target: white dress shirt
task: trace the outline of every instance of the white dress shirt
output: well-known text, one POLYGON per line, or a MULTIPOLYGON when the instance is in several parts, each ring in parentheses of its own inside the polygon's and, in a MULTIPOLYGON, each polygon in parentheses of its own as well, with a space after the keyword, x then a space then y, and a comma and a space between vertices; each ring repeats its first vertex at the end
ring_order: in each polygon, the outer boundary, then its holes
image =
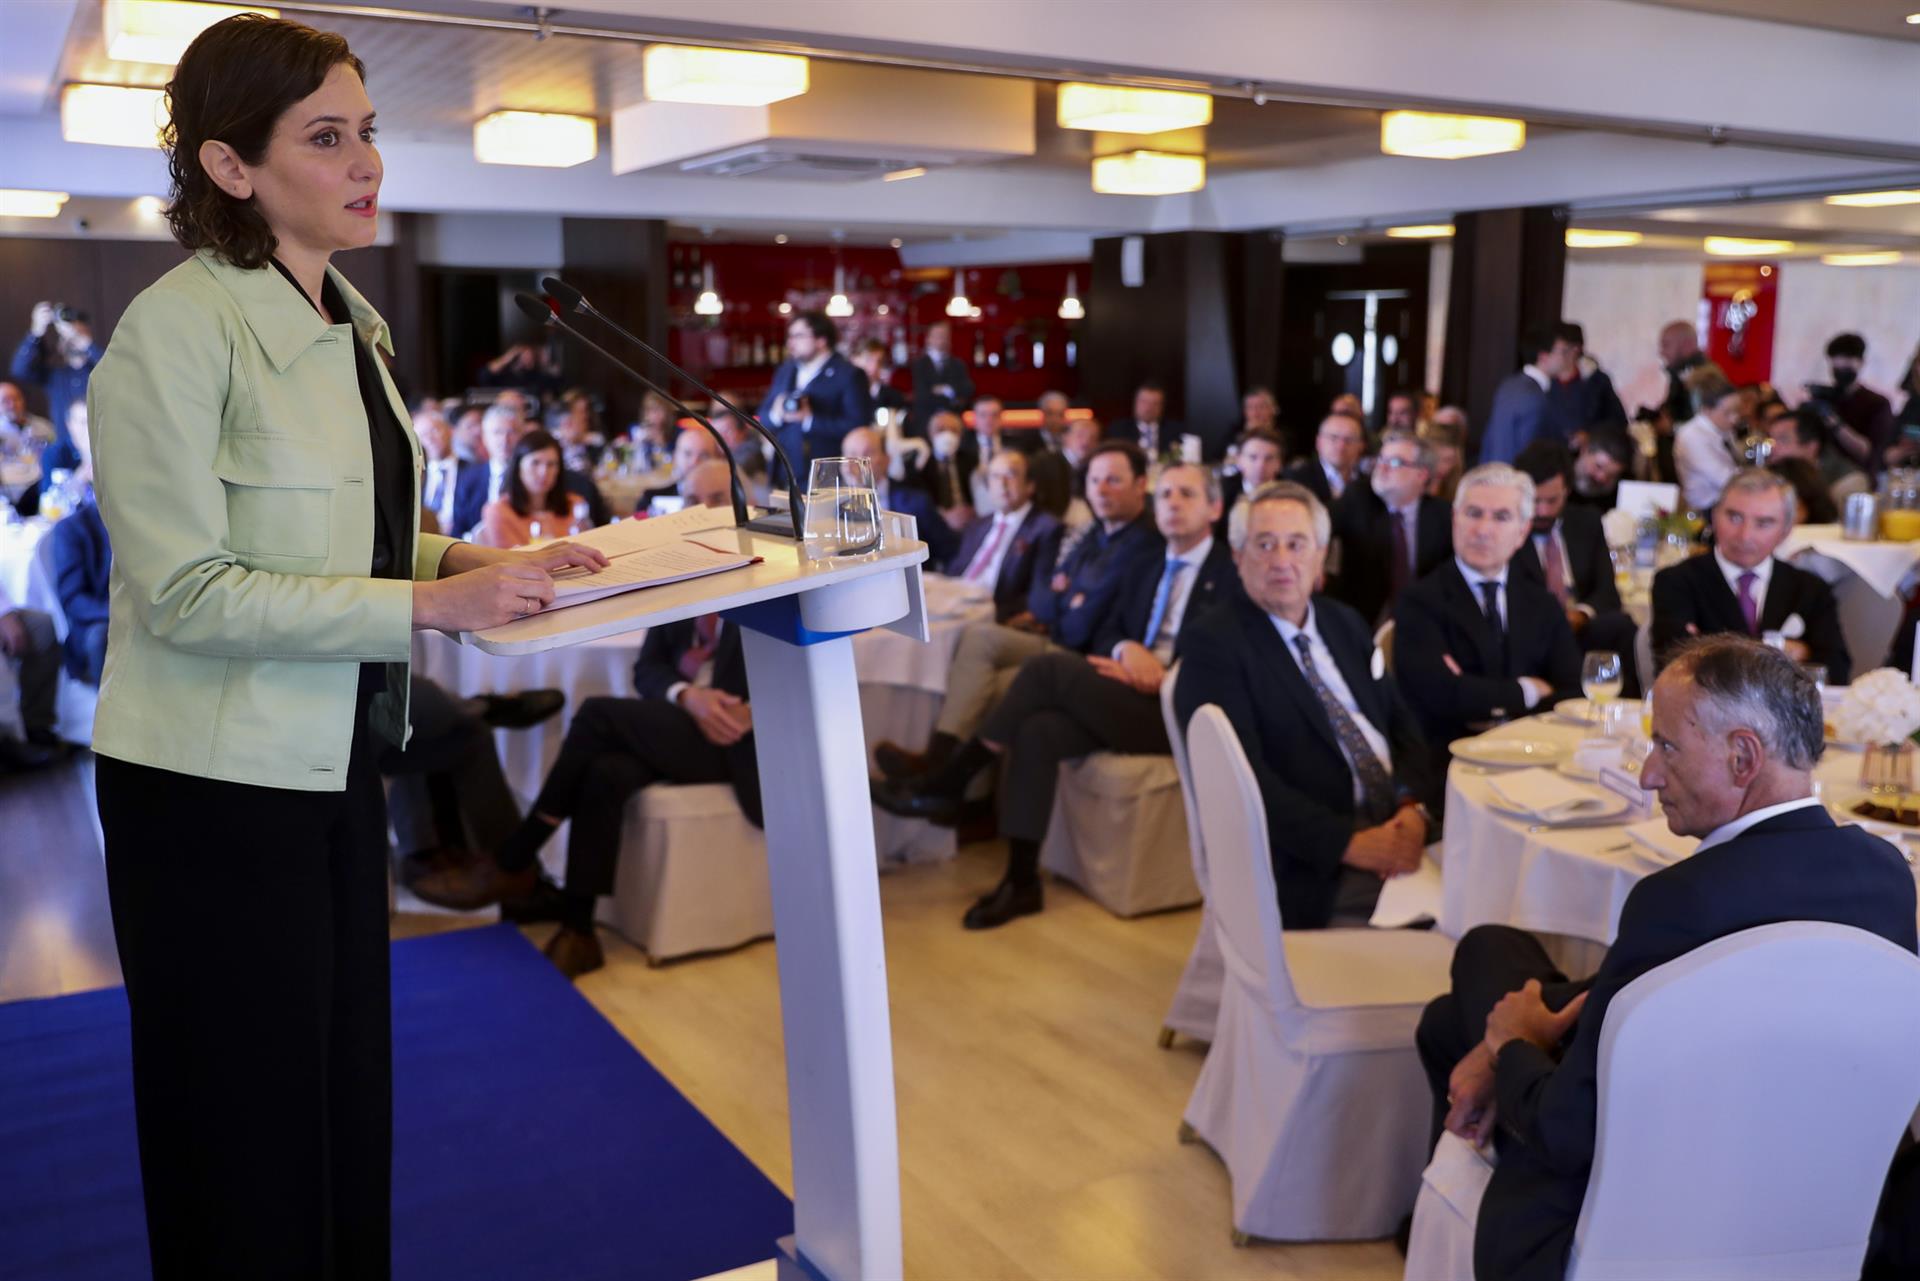
MULTIPOLYGON (((1500 618, 1503 632, 1509 632, 1506 582, 1507 578, 1507 567, 1496 577, 1482 574, 1468 565, 1464 560, 1456 556, 1456 564, 1467 584, 1476 607, 1484 614, 1484 595, 1481 584, 1487 582, 1496 583, 1496 610, 1500 618)), ((1525 706, 1530 709, 1536 705, 1542 693, 1527 680, 1515 678, 1522 691, 1525 706)))
POLYGON ((1323 470, 1333 498, 1337 499, 1341 497, 1348 483, 1347 479, 1340 474, 1337 469, 1327 464, 1322 460, 1319 464, 1323 470))
MULTIPOLYGON (((791 393, 802 393, 818 375, 831 357, 832 353, 829 349, 802 363, 796 363, 794 380, 790 389, 791 393)), ((785 425, 786 421, 783 406, 784 396, 773 403, 769 416, 775 426, 785 425)), ((803 432, 810 427, 812 416, 810 412, 799 420, 803 432)))
POLYGON ((1550 390, 1550 378, 1534 364, 1529 363, 1523 366, 1522 373, 1539 386, 1542 391, 1546 392, 1550 390))
POLYGON ((1696 854, 1718 845, 1724 844, 1743 834, 1752 827, 1771 818, 1800 809, 1821 806, 1823 801, 1814 797, 1806 797, 1755 810, 1724 823, 1702 838, 1695 850, 1696 854))
POLYGON ((493 501, 501 498, 507 494, 509 486, 507 476, 508 460, 492 458, 489 462, 489 472, 488 501, 493 501))
POLYGON ((1725 486, 1741 465, 1734 456, 1732 442, 1705 415, 1697 415, 1677 428, 1674 439, 1674 462, 1684 501, 1693 511, 1704 512, 1717 503, 1725 486))
POLYGON ((982 583, 990 587, 996 584, 1005 558, 1016 540, 1017 531, 1033 507, 1031 502, 1015 511, 998 513, 993 516, 993 525, 971 562, 962 571, 962 577, 982 583))
MULTIPOLYGON (((1304 625, 1298 627, 1280 616, 1269 615, 1289 655, 1299 667, 1300 659, 1295 638, 1305 633, 1310 639, 1309 647, 1317 673, 1330 692, 1351 718, 1385 771, 1391 778, 1393 769, 1388 742, 1360 709, 1335 660, 1318 631, 1313 611, 1310 605, 1304 625)), ((1353 779, 1354 800, 1358 802, 1363 799, 1359 770, 1349 756, 1348 763, 1353 779)))
MULTIPOLYGON (((1201 570, 1213 546, 1213 537, 1209 535, 1187 551, 1177 555, 1169 554, 1162 563, 1162 576, 1169 562, 1178 561, 1187 567, 1174 580, 1157 636, 1144 637, 1142 641, 1163 665, 1171 663, 1175 643, 1186 608, 1201 570)), ((1121 646, 1129 642, 1123 642, 1112 651, 1117 659, 1121 646)))
POLYGON ((1743 569, 1726 559, 1717 547, 1712 554, 1737 603, 1740 594, 1739 583, 1741 576, 1749 572, 1754 575, 1751 593, 1755 606, 1756 620, 1763 616, 1775 558, 1768 557, 1751 570, 1743 569))
POLYGON ((442 533, 451 534, 452 513, 454 508, 459 462, 456 457, 450 455, 445 459, 426 462, 422 485, 423 503, 434 511, 442 533))

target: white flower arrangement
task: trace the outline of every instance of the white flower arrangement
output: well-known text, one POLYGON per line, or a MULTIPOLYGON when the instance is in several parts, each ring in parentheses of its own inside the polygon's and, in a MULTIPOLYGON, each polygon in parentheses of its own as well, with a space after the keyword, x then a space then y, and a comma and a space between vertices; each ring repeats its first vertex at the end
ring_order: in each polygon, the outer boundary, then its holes
POLYGON ((1608 546, 1614 548, 1631 548, 1637 543, 1639 518, 1632 512, 1616 507, 1603 514, 1602 519, 1603 535, 1608 546))
POLYGON ((1832 714, 1835 739, 1843 742, 1896 745, 1908 740, 1920 729, 1920 691, 1903 672, 1891 668, 1879 668, 1855 679, 1832 714))

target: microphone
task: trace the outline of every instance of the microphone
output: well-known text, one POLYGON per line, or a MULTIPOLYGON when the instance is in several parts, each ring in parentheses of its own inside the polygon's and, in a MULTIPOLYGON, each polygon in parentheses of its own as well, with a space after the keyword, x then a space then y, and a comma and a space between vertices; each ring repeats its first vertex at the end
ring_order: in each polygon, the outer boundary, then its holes
POLYGON ((732 504, 736 526, 745 526, 750 520, 736 461, 726 440, 706 417, 693 411, 653 381, 630 367, 561 319, 550 303, 522 290, 515 293, 515 302, 529 318, 542 325, 556 328, 572 336, 649 389, 662 396, 679 412, 694 419, 712 436, 730 470, 732 504))
POLYGON ((704 395, 723 406, 771 445, 785 470, 789 481, 789 507, 794 540, 804 542, 802 500, 799 495, 803 483, 781 443, 757 418, 706 384, 641 338, 595 308, 580 290, 552 275, 541 279, 541 286, 562 309, 594 317, 663 364, 674 373, 692 383, 704 395))

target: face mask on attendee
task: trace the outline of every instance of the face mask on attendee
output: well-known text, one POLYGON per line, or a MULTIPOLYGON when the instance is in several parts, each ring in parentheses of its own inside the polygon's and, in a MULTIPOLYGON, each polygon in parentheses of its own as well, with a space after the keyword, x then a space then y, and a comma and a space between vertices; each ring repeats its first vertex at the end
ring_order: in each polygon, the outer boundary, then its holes
POLYGON ((958 433, 947 431, 934 433, 932 440, 933 447, 937 456, 942 459, 954 457, 960 445, 960 437, 958 433))
POLYGON ((1844 391, 1853 385, 1857 378, 1857 370, 1850 367, 1838 367, 1833 370, 1833 384, 1837 390, 1844 391))

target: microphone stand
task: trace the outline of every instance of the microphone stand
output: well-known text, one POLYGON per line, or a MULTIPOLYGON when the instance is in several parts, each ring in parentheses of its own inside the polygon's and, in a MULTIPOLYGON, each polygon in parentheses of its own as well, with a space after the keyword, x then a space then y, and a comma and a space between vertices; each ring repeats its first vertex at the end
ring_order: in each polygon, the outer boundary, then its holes
MULTIPOLYGON (((797 543, 804 541, 801 487, 803 483, 780 442, 757 418, 703 382, 641 338, 594 307, 581 291, 556 277, 546 276, 541 279, 541 286, 560 308, 595 318, 663 364, 674 373, 692 383, 700 392, 727 409, 739 420, 771 444, 789 479, 789 508, 793 537, 797 543)), ((755 528, 770 532, 763 523, 755 522, 755 528)))
POLYGON ((695 412, 650 379, 630 367, 575 328, 562 321, 552 306, 544 300, 524 291, 515 293, 515 302, 531 320, 566 333, 597 353, 644 386, 665 398, 674 409, 696 421, 712 436, 729 468, 732 504, 736 526, 746 526, 749 521, 749 514, 736 461, 725 439, 705 416, 695 412))

